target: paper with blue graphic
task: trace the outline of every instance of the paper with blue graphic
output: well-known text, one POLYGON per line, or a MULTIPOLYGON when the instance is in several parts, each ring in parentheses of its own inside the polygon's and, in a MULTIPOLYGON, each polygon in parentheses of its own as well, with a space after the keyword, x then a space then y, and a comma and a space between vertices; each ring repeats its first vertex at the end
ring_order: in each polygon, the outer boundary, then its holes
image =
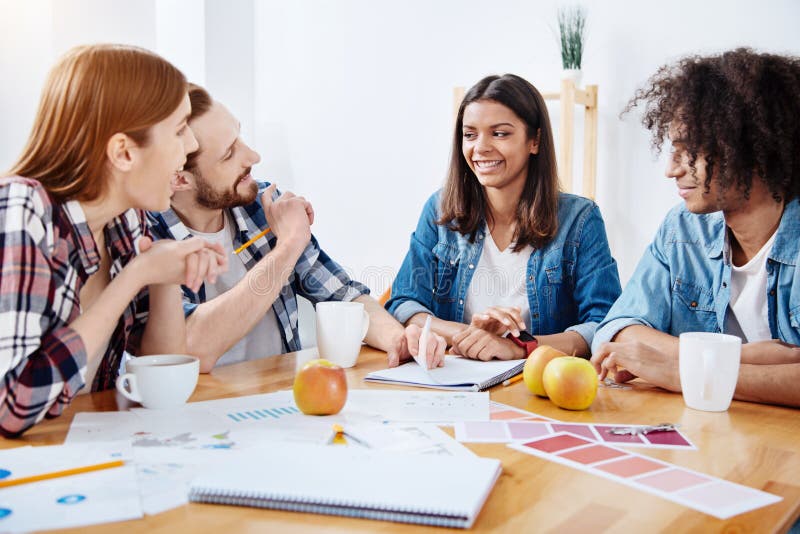
MULTIPOLYGON (((22 532, 62 528, 73 528, 101 523, 141 518, 143 513, 139 496, 139 488, 135 468, 131 462, 125 466, 35 482, 5 488, 0 491, 0 532, 22 532)), ((59 446, 27 447, 0 451, 0 475, 4 480, 8 480, 119 460, 131 461, 134 456, 129 442, 103 442, 59 446)))

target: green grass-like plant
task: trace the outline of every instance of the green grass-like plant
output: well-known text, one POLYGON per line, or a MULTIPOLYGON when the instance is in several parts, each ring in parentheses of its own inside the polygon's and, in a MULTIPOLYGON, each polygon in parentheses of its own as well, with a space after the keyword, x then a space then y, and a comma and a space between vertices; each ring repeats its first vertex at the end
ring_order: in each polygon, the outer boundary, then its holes
POLYGON ((584 46, 586 37, 586 12, 582 6, 573 6, 558 9, 558 22, 560 38, 562 65, 564 69, 581 69, 584 46))

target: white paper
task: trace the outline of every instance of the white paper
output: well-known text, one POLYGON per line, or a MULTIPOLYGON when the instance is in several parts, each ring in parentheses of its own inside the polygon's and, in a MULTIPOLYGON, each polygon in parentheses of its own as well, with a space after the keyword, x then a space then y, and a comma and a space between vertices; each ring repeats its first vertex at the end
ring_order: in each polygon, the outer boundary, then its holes
POLYGON ((449 424, 456 421, 489 420, 489 394, 476 392, 415 391, 350 389, 347 401, 341 412, 330 416, 305 416, 297 410, 291 389, 272 393, 186 404, 179 412, 174 412, 176 418, 183 418, 182 414, 200 410, 211 414, 219 420, 227 419, 234 423, 230 428, 237 428, 248 425, 255 425, 267 427, 281 423, 302 421, 302 425, 309 421, 321 420, 331 424, 335 422, 349 422, 353 423, 395 421, 423 422, 449 424), (286 413, 282 415, 278 410, 282 410, 286 413))
POLYGON ((247 449, 259 449, 266 444, 280 442, 295 445, 318 445, 326 441, 334 423, 343 425, 348 432, 365 441, 373 449, 401 453, 452 456, 473 456, 471 452, 435 426, 419 424, 414 421, 450 422, 464 420, 489 420, 488 393, 463 393, 351 390, 342 412, 332 416, 305 416, 296 409, 291 391, 192 403, 172 410, 134 409, 128 412, 76 413, 66 443, 93 443, 102 440, 127 440, 134 451, 143 509, 149 515, 186 504, 189 480, 215 463, 247 449))
MULTIPOLYGON (((143 516, 135 467, 131 464, 123 466, 4 488, 0 492, 0 532, 13 532, 78 527, 101 523, 140 518, 143 516)), ((106 462, 115 460, 132 458, 129 444, 100 442, 92 444, 38 447, 0 451, 0 465, 3 470, 12 472, 8 479, 106 462)))
POLYGON ((443 389, 476 390, 478 385, 484 383, 513 369, 518 366, 524 366, 524 360, 502 360, 480 361, 454 356, 446 356, 444 366, 426 370, 411 362, 392 368, 371 372, 364 379, 368 381, 421 386, 443 389))

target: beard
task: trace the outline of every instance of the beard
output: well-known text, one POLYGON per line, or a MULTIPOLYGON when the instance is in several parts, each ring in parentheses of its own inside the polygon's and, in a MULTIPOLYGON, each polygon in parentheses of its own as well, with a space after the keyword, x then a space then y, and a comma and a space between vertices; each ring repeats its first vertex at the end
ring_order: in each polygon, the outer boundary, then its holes
POLYGON ((207 209, 224 209, 246 205, 255 201, 258 193, 258 184, 254 182, 250 184, 243 194, 237 191, 237 185, 241 179, 250 174, 251 169, 249 168, 239 176, 231 189, 227 191, 217 191, 202 175, 197 168, 192 171, 195 178, 197 190, 195 201, 201 206, 207 209))

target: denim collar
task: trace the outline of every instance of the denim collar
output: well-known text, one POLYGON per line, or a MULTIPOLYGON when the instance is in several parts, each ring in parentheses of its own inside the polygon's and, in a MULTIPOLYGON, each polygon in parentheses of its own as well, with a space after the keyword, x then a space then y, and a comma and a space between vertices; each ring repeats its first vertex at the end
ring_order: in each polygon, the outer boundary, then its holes
MULTIPOLYGON (((777 262, 789 265, 796 265, 798 253, 800 252, 800 241, 797 236, 800 232, 800 199, 793 199, 786 204, 779 225, 775 241, 768 257, 777 262)), ((715 219, 712 224, 722 226, 720 230, 715 229, 715 238, 709 247, 708 258, 716 259, 725 253, 725 262, 729 261, 726 251, 729 250, 727 227, 720 212, 709 215, 715 219)))
POLYGON ((777 262, 795 266, 797 262, 797 257, 800 250, 800 240, 797 235, 800 234, 800 199, 795 198, 791 200, 786 204, 778 229, 775 242, 769 254, 769 258, 777 262))

